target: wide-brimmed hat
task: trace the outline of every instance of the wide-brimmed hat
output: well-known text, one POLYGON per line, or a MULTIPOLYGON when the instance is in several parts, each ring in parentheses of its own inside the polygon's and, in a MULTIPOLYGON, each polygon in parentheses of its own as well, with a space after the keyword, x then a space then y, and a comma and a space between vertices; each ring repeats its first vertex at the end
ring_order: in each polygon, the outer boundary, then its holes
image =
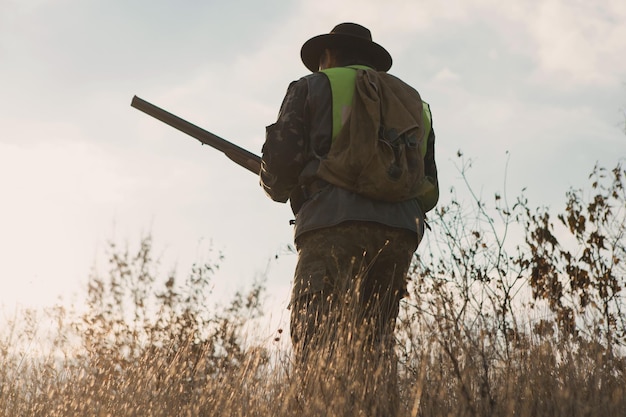
POLYGON ((380 45, 372 41, 372 38, 370 30, 360 25, 353 23, 341 23, 333 28, 329 34, 323 34, 314 37, 305 42, 301 49, 301 58, 305 66, 313 72, 318 71, 320 58, 325 49, 334 47, 353 48, 363 55, 378 71, 388 71, 392 64, 392 59, 390 54, 380 45))

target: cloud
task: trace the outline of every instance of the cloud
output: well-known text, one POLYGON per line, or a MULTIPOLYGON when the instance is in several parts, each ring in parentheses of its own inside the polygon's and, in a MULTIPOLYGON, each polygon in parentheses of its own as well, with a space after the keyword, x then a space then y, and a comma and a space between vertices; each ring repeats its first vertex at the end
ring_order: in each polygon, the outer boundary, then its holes
POLYGON ((445 67, 438 72, 437 72, 433 78, 433 81, 437 83, 441 83, 454 82, 460 80, 461 77, 456 73, 449 69, 448 67, 445 67))
POLYGON ((537 6, 535 18, 528 20, 529 33, 534 42, 539 66, 534 78, 541 82, 550 82, 562 85, 568 83, 598 84, 605 85, 614 83, 626 75, 626 61, 623 56, 626 46, 626 2, 606 0, 591 2, 569 2, 554 0, 541 1, 537 6))
MULTIPOLYGON (((502 173, 493 165, 502 164, 505 150, 511 150, 511 177, 518 176, 531 187, 562 192, 561 182, 586 175, 588 160, 624 152, 605 146, 605 141, 624 138, 619 129, 617 85, 623 85, 624 16, 622 2, 604 0, 591 6, 556 0, 513 2, 490 0, 459 0, 448 2, 417 0, 308 1, 152 2, 146 0, 97 2, 57 1, 0 3, 0 91, 0 179, 7 201, 0 223, 8 235, 0 236, 0 247, 20 260, 0 274, 24 277, 40 274, 50 281, 63 280, 65 264, 77 269, 77 259, 88 264, 93 260, 94 240, 107 237, 114 220, 123 238, 133 237, 136 229, 153 226, 156 237, 166 241, 176 259, 193 258, 199 238, 215 239, 235 271, 226 277, 240 282, 250 280, 249 270, 265 264, 271 252, 292 239, 289 208, 266 199, 255 178, 213 150, 129 107, 133 93, 252 151, 259 153, 265 126, 274 120, 289 82, 308 73, 298 57, 302 43, 344 21, 355 21, 371 28, 375 40, 387 48, 395 59, 392 72, 416 87, 433 108, 442 185, 448 186, 456 178, 448 160, 459 148, 479 159, 476 171, 487 172, 479 179, 487 185, 502 173), (548 176, 527 168, 538 161, 555 161, 548 176), (615 115, 616 134, 609 132, 610 112, 615 115), (576 166, 561 161, 567 158, 579 161, 576 166), (19 267, 34 264, 29 271, 19 267)), ((271 278, 282 285, 290 279, 291 267, 271 278)))

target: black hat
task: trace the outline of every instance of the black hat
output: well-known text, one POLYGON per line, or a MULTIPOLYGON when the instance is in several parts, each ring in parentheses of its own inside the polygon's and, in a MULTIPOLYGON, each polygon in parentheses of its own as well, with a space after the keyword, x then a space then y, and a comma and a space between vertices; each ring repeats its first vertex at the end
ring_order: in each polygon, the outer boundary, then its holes
POLYGON ((363 54, 378 71, 388 71, 392 64, 392 59, 389 53, 381 46, 373 41, 370 30, 360 25, 353 23, 341 23, 333 28, 329 34, 323 34, 314 37, 305 42, 301 49, 301 58, 305 66, 313 72, 318 71, 320 58, 325 49, 336 47, 343 47, 354 48, 363 54))

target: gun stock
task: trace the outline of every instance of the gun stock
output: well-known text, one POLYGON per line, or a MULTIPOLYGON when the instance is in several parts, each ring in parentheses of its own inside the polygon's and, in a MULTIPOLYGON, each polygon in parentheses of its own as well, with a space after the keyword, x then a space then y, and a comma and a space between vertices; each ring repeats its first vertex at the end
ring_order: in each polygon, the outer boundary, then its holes
POLYGON ((131 106, 195 138, 202 143, 210 146, 220 151, 233 161, 239 165, 258 175, 260 171, 261 161, 260 157, 220 137, 197 126, 138 97, 134 96, 131 102, 131 106))

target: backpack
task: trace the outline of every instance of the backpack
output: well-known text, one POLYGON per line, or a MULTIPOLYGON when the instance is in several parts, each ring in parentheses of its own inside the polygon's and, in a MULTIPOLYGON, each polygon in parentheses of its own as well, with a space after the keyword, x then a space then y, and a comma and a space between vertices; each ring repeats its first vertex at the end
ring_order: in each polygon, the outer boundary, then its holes
POLYGON ((323 71, 329 79, 333 96, 333 139, 328 154, 319 160, 316 176, 336 186, 344 188, 374 200, 397 202, 417 198, 425 213, 433 207, 432 194, 437 191, 435 185, 424 174, 424 157, 431 127, 429 106, 422 101, 418 92, 397 78, 385 73, 358 66, 327 69, 323 71))

